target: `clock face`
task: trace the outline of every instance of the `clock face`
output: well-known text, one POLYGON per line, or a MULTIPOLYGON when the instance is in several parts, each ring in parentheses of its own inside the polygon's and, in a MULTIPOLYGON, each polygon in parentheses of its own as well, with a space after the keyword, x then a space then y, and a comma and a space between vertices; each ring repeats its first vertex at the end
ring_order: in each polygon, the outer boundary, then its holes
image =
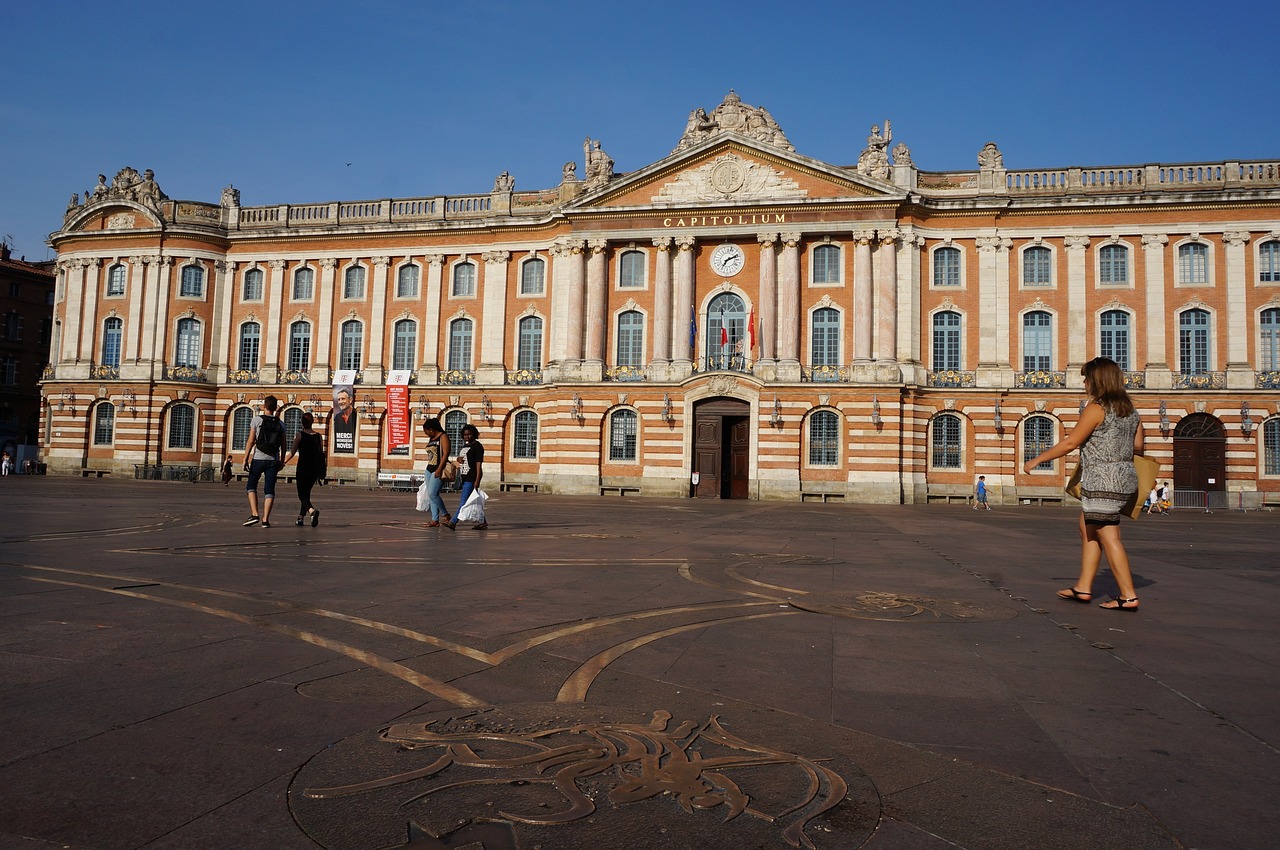
POLYGON ((718 247, 713 251, 710 261, 712 268, 717 274, 728 277, 735 275, 744 267, 744 254, 736 245, 726 244, 718 247))

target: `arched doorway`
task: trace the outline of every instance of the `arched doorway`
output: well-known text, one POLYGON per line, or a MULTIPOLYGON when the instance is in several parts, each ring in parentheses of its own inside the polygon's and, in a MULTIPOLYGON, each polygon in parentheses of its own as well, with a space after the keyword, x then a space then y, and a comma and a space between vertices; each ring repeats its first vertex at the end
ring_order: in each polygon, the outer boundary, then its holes
POLYGON ((1176 490, 1226 491, 1225 467, 1226 441, 1225 429, 1216 417, 1202 413, 1195 413, 1180 419, 1174 431, 1174 482, 1176 490))
POLYGON ((749 498, 750 452, 750 405, 742 400, 720 397, 705 400, 694 405, 694 423, 693 470, 698 476, 693 495, 698 498, 743 499, 749 498))

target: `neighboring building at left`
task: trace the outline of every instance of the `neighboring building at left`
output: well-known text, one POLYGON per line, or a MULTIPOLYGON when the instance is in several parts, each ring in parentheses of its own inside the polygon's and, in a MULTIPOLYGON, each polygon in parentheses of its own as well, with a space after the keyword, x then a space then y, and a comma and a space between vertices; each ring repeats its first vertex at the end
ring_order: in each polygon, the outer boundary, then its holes
POLYGON ((29 263, 22 259, 13 259, 8 245, 0 242, 0 449, 9 453, 18 472, 26 471, 39 462, 39 430, 41 403, 39 384, 48 356, 52 327, 55 276, 53 262, 29 263))

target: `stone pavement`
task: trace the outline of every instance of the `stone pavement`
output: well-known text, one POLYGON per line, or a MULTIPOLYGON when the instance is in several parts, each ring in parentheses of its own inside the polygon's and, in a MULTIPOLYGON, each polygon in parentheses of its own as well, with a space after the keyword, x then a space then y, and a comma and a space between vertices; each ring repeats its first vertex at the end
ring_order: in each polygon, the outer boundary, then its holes
POLYGON ((1135 616, 1055 600, 1053 591, 1073 581, 1078 557, 1074 510, 1015 506, 977 514, 963 506, 859 506, 494 494, 488 531, 426 529, 408 494, 320 488, 321 527, 294 527, 292 488, 284 488, 272 529, 246 528, 243 487, 19 476, 0 486, 0 721, 0 848, 288 850, 414 848, 905 848, 1270 850, 1280 838, 1280 666, 1277 513, 1180 513, 1124 524, 1143 607, 1135 616))

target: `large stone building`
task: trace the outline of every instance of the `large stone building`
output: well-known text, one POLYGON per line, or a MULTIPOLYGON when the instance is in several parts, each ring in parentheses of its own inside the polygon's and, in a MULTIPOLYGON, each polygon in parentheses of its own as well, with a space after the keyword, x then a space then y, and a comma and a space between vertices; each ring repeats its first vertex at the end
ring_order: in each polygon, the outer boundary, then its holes
POLYGON ((7 243, 0 242, 0 449, 12 459, 18 472, 30 471, 38 458, 41 406, 38 385, 50 345, 55 277, 52 262, 28 263, 25 258, 14 259, 7 243))
POLYGON ((50 237, 59 257, 55 332, 44 384, 44 441, 52 471, 209 467, 243 448, 252 405, 270 392, 283 399, 289 429, 310 409, 328 426, 334 375, 353 376, 359 421, 351 453, 331 452, 330 474, 353 480, 412 469, 423 439, 415 426, 408 449, 389 440, 386 386, 390 372, 408 373, 410 417, 439 416, 452 432, 473 421, 487 444, 490 483, 567 493, 914 502, 965 495, 982 473, 999 501, 1060 497, 1067 462, 1022 474, 1022 461, 1062 436, 1080 414, 1080 364, 1101 353, 1121 363, 1147 426, 1148 447, 1180 489, 1252 506, 1280 488, 1280 164, 1274 161, 1007 170, 996 144, 985 145, 972 172, 920 171, 888 125, 874 127, 854 165, 832 165, 798 153, 769 113, 730 94, 714 111, 695 110, 669 155, 621 175, 598 141, 586 140, 581 175, 570 161, 558 187, 520 192, 505 171, 484 194, 243 207, 231 186, 218 204, 167 199, 151 174, 127 169, 71 201, 63 228, 50 237))

